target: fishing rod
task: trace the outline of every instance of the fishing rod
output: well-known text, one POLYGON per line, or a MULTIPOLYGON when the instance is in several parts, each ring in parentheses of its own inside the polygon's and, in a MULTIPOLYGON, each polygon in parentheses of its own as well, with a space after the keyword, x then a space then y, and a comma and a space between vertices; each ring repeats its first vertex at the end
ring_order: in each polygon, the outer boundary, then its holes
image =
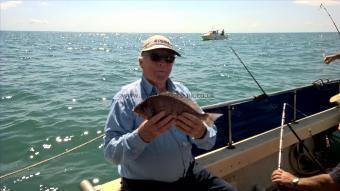
POLYGON ((283 136, 283 128, 285 121, 285 117, 286 103, 284 103, 283 106, 281 121, 280 134, 279 150, 278 159, 278 169, 281 169, 282 154, 282 150, 283 136))
POLYGON ((333 24, 335 27, 339 35, 340 35, 340 32, 336 24, 328 11, 325 6, 321 3, 320 6, 320 8, 323 8, 326 12, 330 18, 333 23, 333 24))
MULTIPOLYGON (((278 169, 281 169, 282 154, 282 150, 283 136, 283 128, 285 121, 285 117, 286 103, 284 103, 283 106, 281 119, 280 134, 279 146, 278 161, 278 169)), ((282 186, 278 185, 278 191, 281 191, 281 187, 282 186)))
MULTIPOLYGON (((323 166, 314 156, 310 151, 305 145, 301 139, 296 132, 289 123, 285 124, 288 126, 290 130, 294 135, 297 139, 298 141, 306 151, 309 156, 313 161, 319 168, 322 172, 326 172, 326 170, 323 166)), ((265 99, 267 99, 272 108, 272 110, 276 111, 276 112, 280 113, 281 112, 276 109, 279 109, 275 107, 274 104, 270 98, 266 93, 259 83, 257 81, 253 75, 252 75, 250 71, 236 52, 231 46, 230 48, 247 71, 254 80, 259 87, 263 93, 265 99)))

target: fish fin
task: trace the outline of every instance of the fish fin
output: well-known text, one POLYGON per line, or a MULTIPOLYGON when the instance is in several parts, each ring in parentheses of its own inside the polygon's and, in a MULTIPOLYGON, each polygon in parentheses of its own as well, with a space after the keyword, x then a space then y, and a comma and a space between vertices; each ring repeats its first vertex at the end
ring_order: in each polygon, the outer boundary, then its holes
POLYGON ((206 120, 203 121, 205 122, 207 126, 212 127, 214 123, 214 121, 223 115, 224 114, 216 113, 207 113, 208 116, 206 120))

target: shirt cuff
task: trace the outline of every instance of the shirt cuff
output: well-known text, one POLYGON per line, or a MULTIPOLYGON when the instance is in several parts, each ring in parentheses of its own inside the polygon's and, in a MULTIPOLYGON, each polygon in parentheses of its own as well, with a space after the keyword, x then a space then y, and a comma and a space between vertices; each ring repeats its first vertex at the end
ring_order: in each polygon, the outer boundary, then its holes
POLYGON ((204 137, 200 138, 201 139, 192 138, 192 140, 193 140, 195 144, 201 144, 207 142, 210 138, 210 136, 215 130, 207 125, 206 123, 203 123, 206 129, 206 131, 204 137))
POLYGON ((131 133, 129 139, 128 137, 128 142, 129 148, 134 150, 134 152, 138 152, 143 150, 148 143, 144 142, 141 137, 140 137, 138 133, 138 129, 135 130, 131 133))

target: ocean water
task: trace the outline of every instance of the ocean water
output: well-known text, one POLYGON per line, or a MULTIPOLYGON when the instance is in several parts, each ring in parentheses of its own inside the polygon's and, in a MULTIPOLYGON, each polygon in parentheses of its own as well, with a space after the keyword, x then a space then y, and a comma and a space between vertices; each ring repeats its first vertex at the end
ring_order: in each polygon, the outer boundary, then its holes
MULTIPOLYGON (((37 163, 69 150, 97 137, 98 139, 76 150, 67 153, 57 158, 1 179, 1 190, 64 190, 79 190, 79 183, 85 178, 97 185, 118 177, 116 167, 105 160, 103 156, 103 146, 101 136, 112 98, 121 86, 138 79, 141 75, 137 60, 142 41, 152 34, 124 33, 108 33, 22 32, 0 31, 0 176, 4 175, 37 163)), ((201 106, 205 105, 251 97, 261 94, 260 90, 231 51, 230 47, 234 48, 267 93, 311 84, 316 79, 338 79, 340 75, 340 60, 328 65, 322 63, 322 55, 340 51, 340 36, 336 33, 232 33, 228 40, 216 41, 202 41, 199 34, 167 34, 182 54, 182 58, 177 58, 171 76, 173 80, 182 82, 192 91, 193 97, 201 106)))

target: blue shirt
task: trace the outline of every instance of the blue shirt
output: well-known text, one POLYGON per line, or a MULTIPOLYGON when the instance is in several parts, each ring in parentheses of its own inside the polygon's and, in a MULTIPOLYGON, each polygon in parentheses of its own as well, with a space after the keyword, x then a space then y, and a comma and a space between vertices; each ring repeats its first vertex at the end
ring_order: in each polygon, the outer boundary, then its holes
MULTIPOLYGON (((196 144, 198 148, 209 149, 215 144, 216 136, 216 127, 207 127, 207 132, 202 139, 197 139, 191 138, 178 129, 173 127, 164 133, 154 139, 149 143, 145 142, 139 137, 137 127, 145 120, 131 110, 149 96, 159 94, 158 90, 143 77, 141 79, 125 86, 114 96, 111 108, 107 120, 105 128, 104 147, 104 154, 106 159, 118 166, 118 173, 123 177, 131 179, 146 180, 154 180, 168 182, 172 182, 184 177, 190 164, 194 160, 191 152, 192 144, 196 144)), ((167 84, 167 90, 190 98, 191 94, 187 88, 181 84, 168 79, 167 84)))

